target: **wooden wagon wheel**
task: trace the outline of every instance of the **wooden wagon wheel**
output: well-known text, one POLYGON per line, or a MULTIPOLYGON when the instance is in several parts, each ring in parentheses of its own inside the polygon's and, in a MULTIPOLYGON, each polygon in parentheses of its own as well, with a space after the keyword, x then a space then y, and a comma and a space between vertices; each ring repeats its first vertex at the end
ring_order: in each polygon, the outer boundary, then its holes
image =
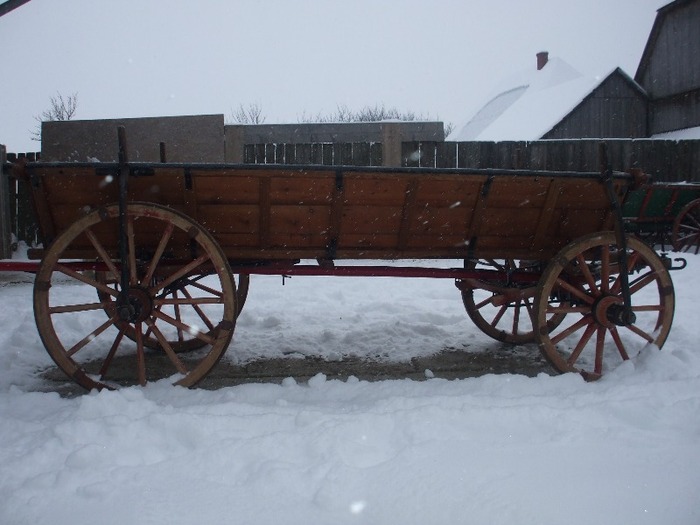
MULTIPOLYGON (((160 310, 175 319, 183 319, 183 309, 190 308, 199 315, 205 316, 196 303, 182 303, 178 300, 185 297, 192 298, 202 291, 210 291, 217 283, 216 279, 205 273, 197 275, 191 275, 178 280, 167 287, 162 293, 163 298, 172 300, 171 303, 161 305, 160 310)), ((207 345, 206 341, 193 335, 177 326, 173 326, 168 330, 161 330, 175 353, 187 352, 201 348, 207 345)), ((237 317, 240 313, 246 301, 249 289, 250 276, 246 274, 239 274, 233 276, 238 278, 236 285, 236 295, 237 317)), ((95 277, 98 282, 112 286, 119 283, 119 276, 115 276, 110 272, 100 271, 95 273, 95 277)), ((151 349, 162 349, 162 346, 152 331, 148 330, 143 337, 144 346, 151 349)), ((117 299, 98 288, 97 294, 100 301, 107 305, 105 311, 109 317, 113 307, 110 303, 117 299)), ((135 331, 128 326, 125 334, 131 341, 136 341, 135 331)), ((208 329, 207 335, 212 336, 213 325, 206 317, 202 317, 208 329)), ((220 294, 220 289, 215 291, 220 294)))
MULTIPOLYGON (((461 290, 462 300, 468 315, 477 327, 487 335, 499 341, 515 344, 525 344, 534 342, 535 338, 531 317, 534 312, 533 308, 536 286, 531 284, 520 285, 482 281, 474 279, 464 279, 458 284, 461 290)), ((465 260, 465 269, 481 268, 506 272, 530 267, 534 273, 540 269, 513 259, 488 259, 484 260, 465 260)), ((550 328, 557 326, 566 315, 560 314, 548 320, 550 328)))
POLYGON ((692 201, 682 208, 674 221, 672 232, 672 244, 675 251, 684 252, 693 252, 697 255, 700 251, 700 198, 692 201))
POLYGON ((610 369, 633 356, 649 343, 661 348, 671 328, 675 305, 673 286, 670 276, 662 260, 652 249, 638 239, 631 237, 627 240, 627 269, 620 267, 615 233, 607 232, 587 236, 569 244, 551 261, 541 277, 535 302, 537 327, 545 327, 549 318, 564 313, 568 315, 567 320, 555 329, 540 328, 535 332, 541 351, 559 372, 579 371, 587 380, 598 379, 605 369, 610 369), (631 323, 622 316, 624 303, 620 270, 628 272, 631 298, 631 310, 635 318, 631 323))
POLYGON ((129 290, 125 308, 116 306, 121 286, 110 277, 101 283, 91 271, 73 269, 62 260, 70 258, 93 262, 95 267, 112 275, 120 275, 122 269, 114 248, 118 223, 119 208, 114 205, 93 212, 78 220, 57 237, 45 254, 36 277, 34 288, 34 313, 40 336, 51 357, 64 372, 85 388, 113 388, 174 375, 175 385, 192 386, 204 377, 225 352, 233 333, 236 317, 236 289, 227 259, 211 235, 188 217, 174 210, 150 203, 129 203, 127 210, 128 268, 129 290), (164 334, 174 328, 188 333, 207 343, 207 347, 179 358, 164 334), (207 275, 216 285, 203 287, 197 295, 174 297, 167 287, 179 280, 207 275), (178 319, 164 312, 164 306, 178 304, 181 311, 188 307, 196 314, 178 319), (152 335, 159 341, 161 350, 149 351, 144 340, 152 335), (95 301, 96 289, 110 299, 95 301), (123 335, 133 334, 133 341, 123 335))

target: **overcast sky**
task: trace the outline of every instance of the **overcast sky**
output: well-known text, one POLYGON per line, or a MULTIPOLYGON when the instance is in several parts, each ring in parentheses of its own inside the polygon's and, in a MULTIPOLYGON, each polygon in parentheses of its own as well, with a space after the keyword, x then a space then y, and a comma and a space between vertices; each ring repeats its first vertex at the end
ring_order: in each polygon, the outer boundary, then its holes
POLYGON ((238 105, 259 104, 268 123, 297 122, 306 117, 331 113, 341 104, 356 109, 377 103, 458 125, 466 121, 504 76, 527 67, 535 68, 535 54, 545 49, 587 75, 604 76, 618 65, 633 77, 658 8, 670 0, 152 0, 34 0, 0 18, 0 49, 3 62, 0 74, 0 140, 11 152, 39 150, 39 144, 30 140, 36 116, 48 108, 51 95, 78 93, 77 119, 223 113, 228 118, 238 105))

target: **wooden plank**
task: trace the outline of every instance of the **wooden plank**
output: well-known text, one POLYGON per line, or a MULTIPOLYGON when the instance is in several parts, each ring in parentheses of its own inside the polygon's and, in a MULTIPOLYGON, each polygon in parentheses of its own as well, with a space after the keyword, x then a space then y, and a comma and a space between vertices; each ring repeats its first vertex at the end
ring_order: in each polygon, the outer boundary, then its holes
POLYGON ((11 258, 12 254, 11 243, 11 226, 10 185, 15 180, 10 180, 8 175, 3 168, 7 160, 6 149, 4 145, 0 144, 0 259, 4 259, 11 258))
POLYGON ((341 143, 339 150, 339 165, 344 166, 348 166, 353 165, 353 158, 352 143, 341 143))
POLYGON ((256 170, 232 169, 218 170, 214 172, 207 170, 200 170, 192 169, 191 173, 197 187, 197 201, 200 206, 223 204, 257 204, 260 199, 260 189, 259 178, 264 172, 256 170))
POLYGON ((549 230, 549 226, 552 222, 556 209, 557 202, 561 194, 560 183, 557 179, 551 178, 546 197, 541 209, 535 234, 531 244, 532 251, 538 251, 543 248, 547 239, 546 235, 549 230))
POLYGON ((322 143, 322 164, 329 166, 333 165, 333 144, 329 143, 322 143))
POLYGON ((302 174, 296 174, 292 176, 271 175, 270 186, 270 199, 273 204, 296 204, 303 205, 313 203, 320 203, 329 204, 334 190, 335 180, 335 175, 331 172, 315 172, 313 176, 306 176, 302 174))
POLYGON ((370 166, 370 144, 367 142, 356 142, 352 143, 353 155, 352 164, 355 166, 370 166))
POLYGON ((383 166, 383 147, 382 143, 378 142, 374 142, 370 144, 370 166, 383 166))
POLYGON ((404 203, 402 209, 401 218, 398 235, 398 249, 403 250, 407 247, 410 236, 415 230, 411 227, 413 223, 413 218, 416 206, 415 206, 417 190, 419 182, 417 178, 413 178, 408 184, 407 188, 404 194, 404 203))
POLYGON ((290 240, 294 237, 312 237, 318 240, 317 246, 323 245, 327 237, 323 233, 329 230, 331 211, 330 205, 295 205, 271 205, 269 217, 269 230, 270 239, 275 238, 280 239, 290 247, 294 247, 294 243, 290 240))
POLYGON ((436 154, 435 165, 439 168, 457 168, 457 142, 437 142, 435 147, 436 154))
POLYGON ((488 198, 490 194, 488 186, 491 185, 492 177, 484 177, 479 188, 479 195, 470 215, 468 212, 465 223, 465 230, 467 231, 466 242, 470 244, 470 249, 474 249, 473 243, 477 240, 477 236, 481 231, 481 227, 484 217, 484 212, 488 202, 488 198))
POLYGON ((433 141, 424 141, 419 144, 420 151, 419 158, 419 165, 422 167, 435 168, 436 156, 435 147, 436 143, 433 141))
POLYGON ((409 179, 399 173, 387 175, 381 177, 368 172, 346 172, 344 178, 346 204, 351 205, 374 206, 388 206, 402 208, 404 201, 404 197, 409 179))
POLYGON ((411 141, 409 142, 402 142, 401 147, 401 165, 405 167, 420 167, 420 143, 416 141, 411 141))
POLYGON ((332 260, 337 256, 337 250, 340 234, 343 214, 344 200, 344 181, 342 171, 338 170, 335 175, 335 182, 331 199, 329 226, 327 232, 327 236, 325 250, 325 258, 332 260))
POLYGON ((271 178, 263 175, 259 180, 260 189, 259 193, 260 197, 259 202, 259 223, 258 227, 259 241, 259 246, 262 248, 267 248, 270 244, 270 232, 271 200, 270 194, 271 178))

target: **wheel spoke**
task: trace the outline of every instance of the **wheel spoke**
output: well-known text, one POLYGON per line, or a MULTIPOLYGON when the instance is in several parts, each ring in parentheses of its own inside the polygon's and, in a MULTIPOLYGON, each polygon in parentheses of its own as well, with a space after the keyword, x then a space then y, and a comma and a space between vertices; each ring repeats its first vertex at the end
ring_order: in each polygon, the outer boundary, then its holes
POLYGON ((637 326, 635 325, 624 325, 626 326, 624 327, 633 332, 639 336, 644 339, 649 343, 653 343, 654 342, 654 338, 650 335, 637 326))
POLYGON ((119 331, 100 369, 99 374, 102 380, 105 378, 114 356, 123 338, 125 331, 125 326, 122 326, 119 331))
POLYGON ((150 288, 149 290, 152 294, 163 289, 184 276, 211 258, 208 254, 204 254, 199 257, 188 264, 182 267, 156 286, 150 288))
MULTIPOLYGON (((153 304, 162 305, 176 305, 174 306, 183 305, 208 304, 223 304, 223 298, 211 297, 191 297, 189 298, 174 298, 170 299, 166 298, 160 299, 155 299, 153 304)), ((184 289, 183 292, 184 295, 184 289)))
MULTIPOLYGON (((181 313, 180 308, 180 304, 176 302, 173 305, 175 314, 175 318, 178 323, 182 323, 181 313)), ((183 341, 184 337, 182 328, 178 326, 177 329, 177 333, 178 341, 183 341)), ((177 301, 177 290, 174 290, 173 295, 173 300, 177 301)))
POLYGON ((56 264, 55 269, 77 280, 93 287, 98 290, 115 297, 118 297, 118 292, 115 290, 99 282, 71 269, 63 264, 56 264))
POLYGON ((140 386, 145 386, 146 382, 146 372, 145 355, 142 331, 142 323, 138 321, 135 325, 135 335, 137 347, 136 359, 137 361, 137 374, 140 386))
POLYGON ((650 271, 644 275, 639 277, 630 283, 630 294, 635 294, 649 284, 656 281, 657 275, 655 271, 650 271))
POLYGON ((519 300, 515 303, 515 308, 513 317, 513 321, 511 333, 513 334, 517 334, 519 330, 519 326, 520 310, 522 302, 523 301, 519 300))
MULTIPOLYGON (((214 339, 206 333, 190 325, 180 322, 164 313, 161 311, 153 310, 153 316, 164 321, 169 324, 177 328, 180 328, 184 330, 189 334, 209 344, 213 344, 214 339)), ((157 328, 153 324, 154 334, 157 328)))
POLYGON ((100 310, 104 309, 105 304, 101 302, 97 303, 86 303, 70 305, 56 306, 49 308, 49 314, 67 313, 82 312, 100 310))
POLYGON ((151 261, 143 281, 143 285, 148 286, 152 279, 156 268, 172 235, 174 228, 174 223, 168 222, 151 261))
POLYGON ((548 306, 546 310, 547 314, 558 314, 579 313, 584 314, 591 311, 591 308, 588 306, 572 306, 566 305, 564 306, 548 306))
POLYGON ((584 254, 578 254, 576 258, 579 264, 579 267, 589 287, 590 292, 594 297, 598 297, 600 294, 594 278, 592 275, 583 255, 584 254))
POLYGON ((128 217, 127 226, 128 248, 130 282, 129 284, 133 286, 138 284, 135 239, 133 216, 129 215, 128 217))
POLYGON ((493 298, 495 296, 490 296, 487 298, 475 305, 475 308, 478 310, 482 309, 485 305, 492 304, 493 298))
MULTIPOLYGON (((627 275, 630 275, 640 256, 641 255, 639 251, 633 251, 629 256, 627 262, 627 275)), ((620 294, 621 290, 622 282, 622 273, 620 272, 613 285, 610 290, 611 293, 616 294, 620 294)))
POLYGON ((217 297, 223 297, 222 292, 214 289, 192 280, 188 279, 186 285, 194 287, 211 294, 217 297))
POLYGON ((556 280, 557 285, 567 291, 574 295, 588 304, 593 304, 594 299, 583 290, 574 286, 566 281, 560 278, 556 280))
POLYGON ((593 322, 591 315, 586 315, 578 321, 562 331, 554 337, 551 338, 552 343, 556 345, 557 344, 567 337, 571 335, 585 326, 593 322))
POLYGON ((609 290, 610 270, 610 249, 608 245, 603 245, 601 251, 601 291, 606 294, 609 290))
POLYGON ((106 330, 108 328, 117 322, 117 316, 112 317, 103 323, 94 330, 73 346, 66 352, 66 356, 71 357, 106 330))
POLYGON ((629 356, 621 339, 617 327, 611 327, 610 330, 611 335, 615 343, 617 348, 620 355, 623 360, 628 360, 629 356))
POLYGON ((631 307, 631 310, 635 312, 659 312, 663 311, 664 307, 661 305, 637 305, 631 307))
POLYGON ((169 342, 151 319, 145 321, 158 340, 162 348, 175 367, 181 374, 186 375, 188 372, 187 368, 177 356, 169 342))
POLYGON ((100 257, 114 276, 118 276, 120 274, 119 271, 114 264, 111 258, 90 228, 85 229, 85 233, 100 257))
POLYGON ((493 320, 492 319, 491 325, 492 327, 496 327, 496 326, 506 312, 507 310, 507 305, 504 305, 500 307, 500 308, 493 320))
MULTIPOLYGON (((193 308, 199 316, 201 320, 205 323, 209 330, 214 330, 214 326, 208 317, 204 312, 198 305, 197 303, 193 303, 192 306, 193 308)), ((192 300, 193 298, 189 292, 185 289, 183 289, 182 292, 188 299, 192 300)))
POLYGON ((590 339, 593 333, 596 329, 595 323, 590 322, 585 330, 576 346, 567 360, 567 361, 570 366, 574 366, 580 355, 583 350, 590 339))
POLYGON ((596 348, 595 359, 594 372, 599 375, 602 375, 603 364, 604 348, 606 328, 601 326, 597 328, 596 343, 596 348))

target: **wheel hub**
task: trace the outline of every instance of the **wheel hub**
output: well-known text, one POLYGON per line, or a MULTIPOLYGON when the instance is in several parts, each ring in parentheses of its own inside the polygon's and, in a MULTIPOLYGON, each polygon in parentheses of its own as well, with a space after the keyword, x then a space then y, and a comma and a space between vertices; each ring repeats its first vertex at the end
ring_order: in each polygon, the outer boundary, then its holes
POLYGON ((635 314, 627 307, 626 307, 622 298, 614 295, 604 295, 597 299, 593 305, 592 310, 594 318, 598 324, 606 328, 612 328, 616 326, 625 326, 633 324, 636 320, 635 314))
POLYGON ((152 298, 146 289, 139 287, 130 287, 127 296, 124 298, 120 297, 118 301, 117 309, 120 319, 123 321, 132 323, 145 321, 150 315, 153 309, 153 302, 152 298))

